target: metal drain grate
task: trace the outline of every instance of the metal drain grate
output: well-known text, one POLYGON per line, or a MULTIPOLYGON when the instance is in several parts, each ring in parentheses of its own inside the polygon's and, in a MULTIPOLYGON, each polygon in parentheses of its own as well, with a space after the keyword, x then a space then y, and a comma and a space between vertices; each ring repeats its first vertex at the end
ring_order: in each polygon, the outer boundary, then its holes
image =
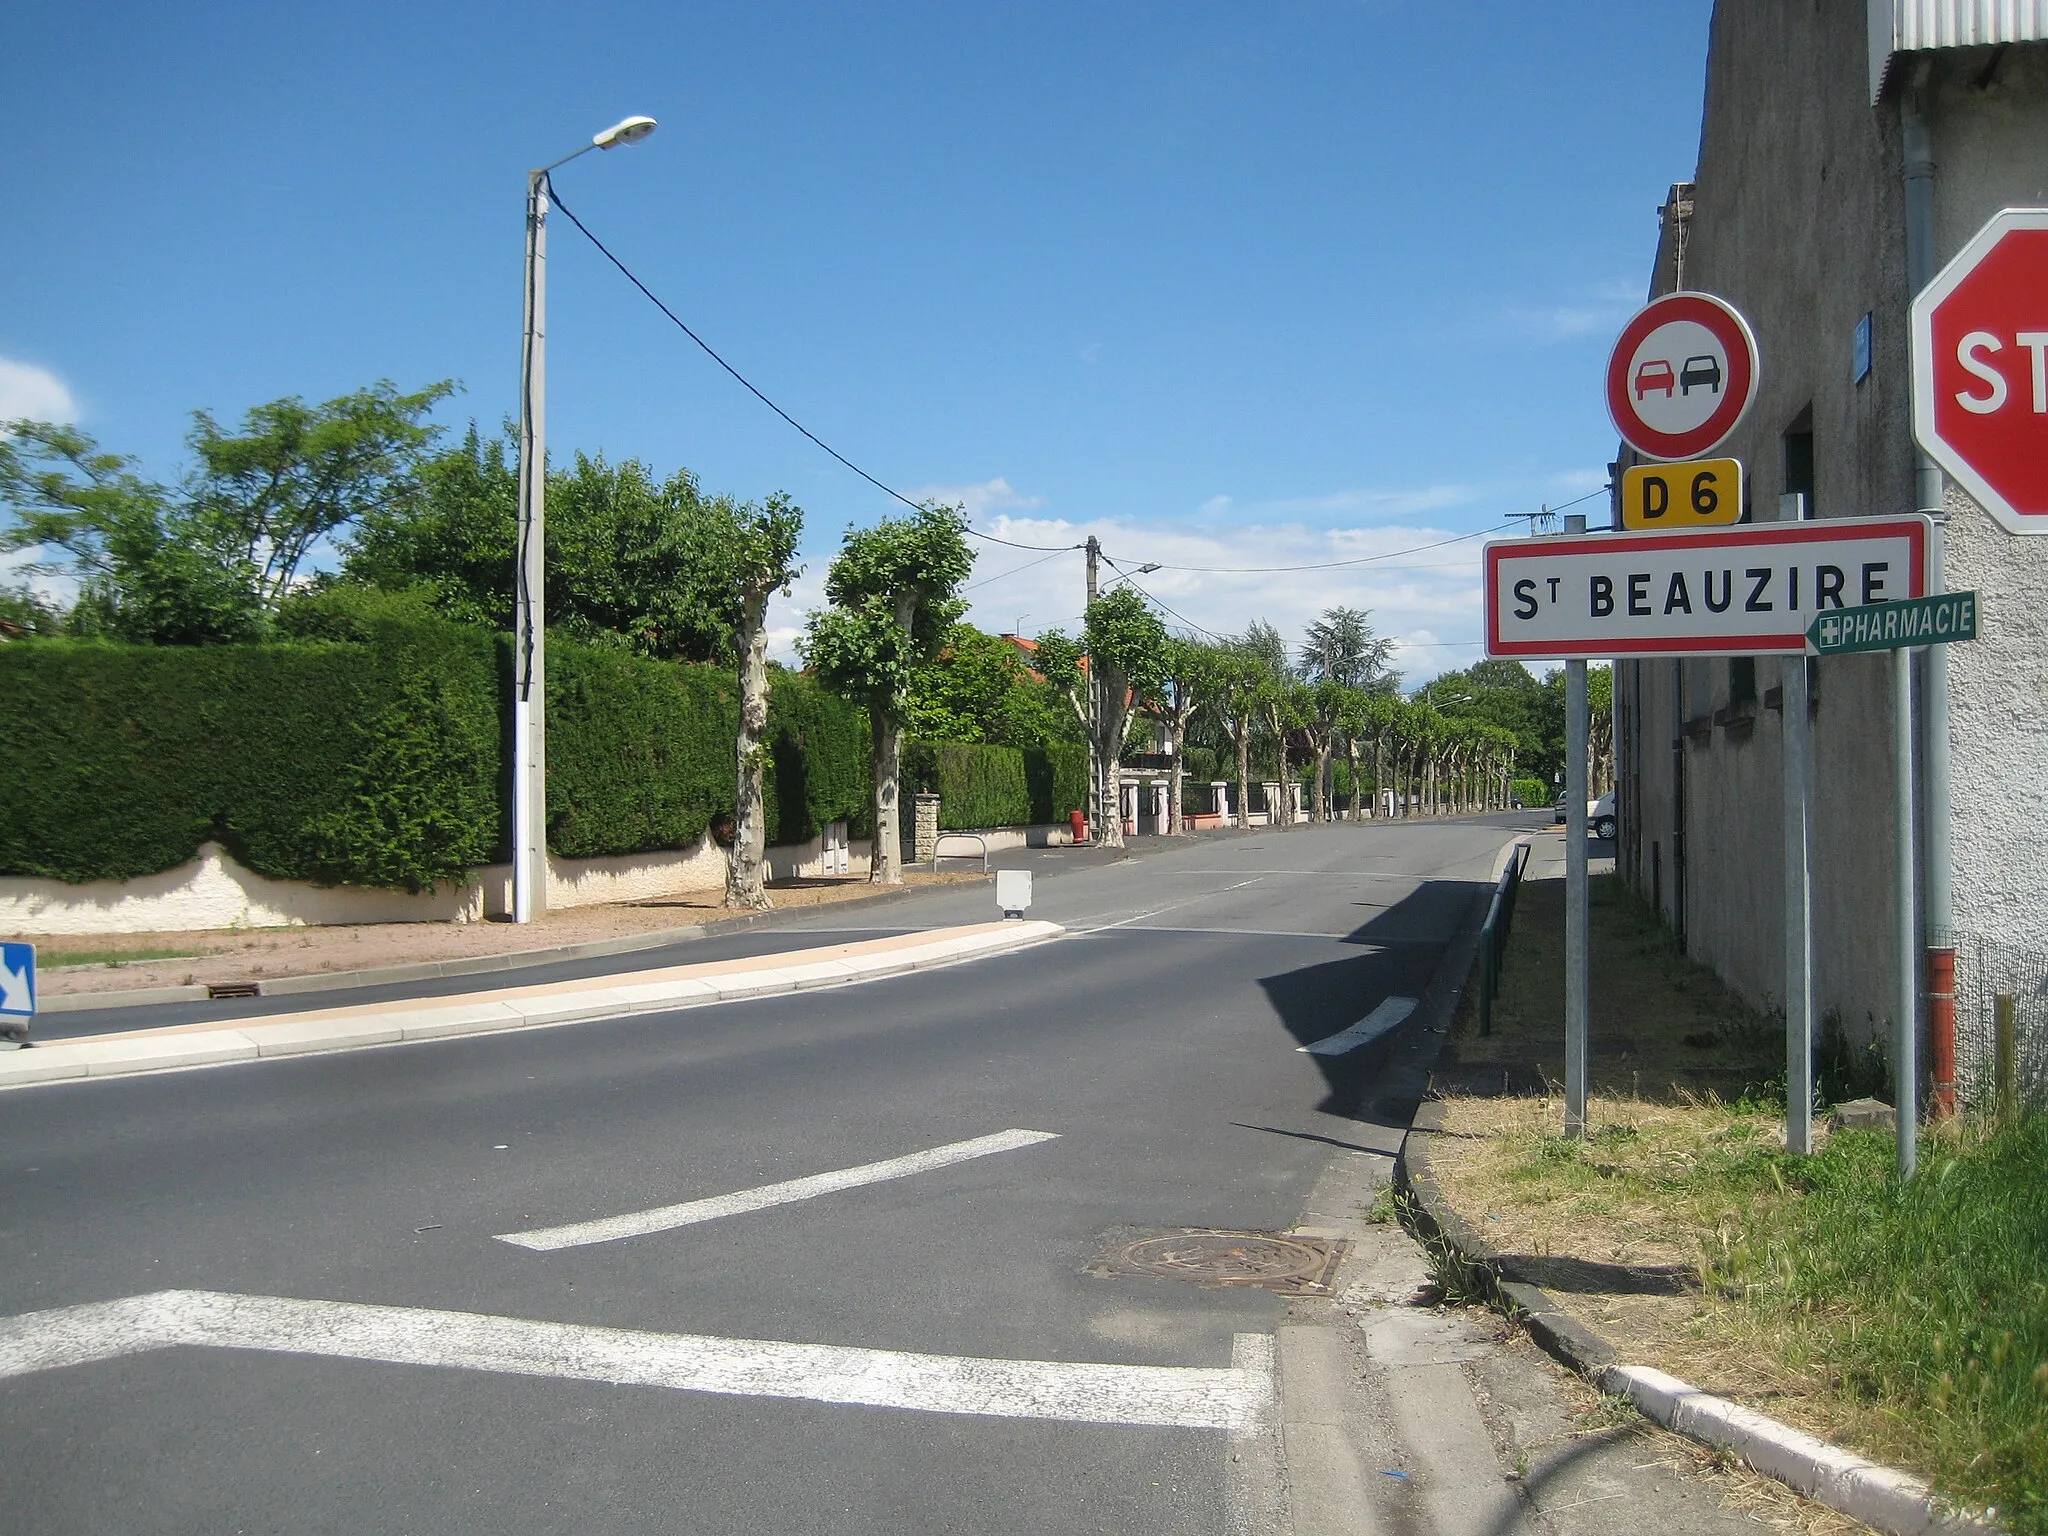
POLYGON ((1263 1232, 1186 1228, 1112 1234, 1086 1273, 1104 1276, 1145 1276, 1177 1280, 1208 1287, 1258 1288, 1295 1295, 1330 1295, 1332 1279, 1349 1245, 1341 1240, 1263 1232))

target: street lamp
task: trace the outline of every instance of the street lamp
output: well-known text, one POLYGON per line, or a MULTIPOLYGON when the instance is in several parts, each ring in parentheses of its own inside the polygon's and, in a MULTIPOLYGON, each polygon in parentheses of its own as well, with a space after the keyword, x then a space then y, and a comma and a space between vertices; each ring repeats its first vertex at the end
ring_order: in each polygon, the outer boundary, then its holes
POLYGON ((633 115, 603 130, 575 152, 527 173, 525 272, 514 622, 512 919, 522 924, 546 913, 544 657, 545 299, 546 223, 550 171, 592 150, 639 142, 656 129, 655 118, 633 115))

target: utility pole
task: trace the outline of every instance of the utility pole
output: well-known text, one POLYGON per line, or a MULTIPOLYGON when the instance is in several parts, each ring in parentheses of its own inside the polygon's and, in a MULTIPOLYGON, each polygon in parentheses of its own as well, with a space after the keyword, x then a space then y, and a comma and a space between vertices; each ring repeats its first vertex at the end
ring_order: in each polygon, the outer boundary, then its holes
POLYGON ((547 915, 545 724, 545 445, 546 223, 551 191, 548 173, 586 153, 641 141, 657 127, 652 117, 631 116, 594 135, 589 144, 527 174, 525 260, 514 610, 511 918, 523 924, 547 915))
MULTIPOLYGON (((1098 845, 1102 842, 1107 772, 1097 745, 1100 711, 1097 670, 1092 655, 1088 657, 1087 696, 1087 730, 1091 811, 1094 822, 1093 838, 1098 845)), ((1091 611, 1098 598, 1100 546, 1098 538, 1090 534, 1084 545, 1086 560, 1086 605, 1084 609, 1084 632, 1087 612, 1091 611)), ((1115 807, 1115 814, 1121 815, 1121 807, 1115 807)))

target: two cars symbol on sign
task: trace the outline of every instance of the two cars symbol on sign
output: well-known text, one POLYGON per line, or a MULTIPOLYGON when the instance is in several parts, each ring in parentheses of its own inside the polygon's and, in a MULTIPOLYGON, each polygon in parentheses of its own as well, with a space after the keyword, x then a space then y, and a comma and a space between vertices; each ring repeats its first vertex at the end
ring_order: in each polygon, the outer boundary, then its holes
POLYGON ((2048 285, 2048 209, 2009 209, 1995 215, 1916 298, 1911 309, 1914 433, 1921 447, 2010 533, 2048 533, 2048 305, 2041 296, 2048 285))
POLYGON ((1652 391, 1660 391, 1669 400, 1675 389, 1681 396, 1689 396, 1694 387, 1709 388, 1716 396, 1720 393, 1723 373, 1719 359, 1711 353, 1687 357, 1675 375, 1670 360, 1659 358, 1644 362, 1637 369, 1634 385, 1635 397, 1639 403, 1652 391))
POLYGON ((1607 378, 1607 396, 1611 415, 1625 442, 1647 457, 1667 461, 1703 455, 1733 432, 1754 397, 1758 368, 1755 340, 1742 316, 1722 300, 1709 295, 1688 292, 1665 295, 1646 306, 1626 325, 1611 354, 1607 378))

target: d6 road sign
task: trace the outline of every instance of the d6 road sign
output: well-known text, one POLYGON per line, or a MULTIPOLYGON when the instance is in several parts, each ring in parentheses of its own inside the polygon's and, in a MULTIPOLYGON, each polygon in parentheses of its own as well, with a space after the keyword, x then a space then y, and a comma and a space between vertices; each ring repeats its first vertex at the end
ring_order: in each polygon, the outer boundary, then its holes
POLYGON ((1854 607, 1818 616, 1807 633, 1814 651, 1819 655, 1882 650, 1974 640, 1977 635, 1977 593, 1965 590, 1905 601, 1854 607))
POLYGON ((1755 397, 1758 373, 1757 344, 1745 318, 1723 300, 1703 293, 1679 292, 1654 299, 1630 320, 1615 343, 1607 368, 1606 395, 1611 417, 1623 440, 1647 457, 1667 461, 1690 459, 1710 452, 1733 432, 1755 397))
POLYGON ((1742 509, 1741 464, 1733 458, 1631 467, 1623 473, 1621 506, 1624 529, 1654 531, 1733 525, 1740 521, 1742 509))
POLYGON ((1914 433, 1921 447, 2010 533, 2048 533, 2048 209, 2008 209, 1994 216, 1915 299, 1911 311, 1914 433))
POLYGON ((1669 533, 1606 533, 1495 541, 1485 547, 1488 655, 1564 659, 1805 652, 1812 618, 1845 608, 1925 596, 1932 523, 1922 514, 1881 518, 1820 520, 1669 533))

